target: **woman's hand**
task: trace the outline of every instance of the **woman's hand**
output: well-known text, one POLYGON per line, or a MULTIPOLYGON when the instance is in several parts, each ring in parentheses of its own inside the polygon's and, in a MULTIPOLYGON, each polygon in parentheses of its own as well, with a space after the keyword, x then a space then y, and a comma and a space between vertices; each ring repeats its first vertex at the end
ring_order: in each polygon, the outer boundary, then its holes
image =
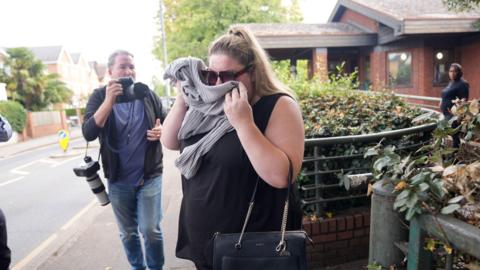
POLYGON ((179 81, 177 84, 177 94, 176 99, 174 104, 163 123, 163 126, 161 130, 161 135, 160 139, 162 144, 168 149, 173 150, 179 150, 180 146, 178 139, 178 133, 187 111, 187 106, 183 97, 181 87, 179 81))
POLYGON ((248 96, 247 91, 245 86, 240 82, 239 87, 234 89, 225 95, 224 110, 226 116, 229 121, 233 127, 237 130, 249 125, 249 124, 253 123, 253 116, 252 109, 248 101, 248 96))

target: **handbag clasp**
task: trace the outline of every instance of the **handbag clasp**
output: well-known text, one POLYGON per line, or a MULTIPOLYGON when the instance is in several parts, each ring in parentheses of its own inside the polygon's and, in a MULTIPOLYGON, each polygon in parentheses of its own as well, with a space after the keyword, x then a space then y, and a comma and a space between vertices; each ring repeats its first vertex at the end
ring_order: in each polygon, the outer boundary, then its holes
POLYGON ((285 241, 282 241, 277 245, 276 250, 279 254, 279 256, 291 256, 290 252, 287 250, 286 249, 287 245, 285 241))

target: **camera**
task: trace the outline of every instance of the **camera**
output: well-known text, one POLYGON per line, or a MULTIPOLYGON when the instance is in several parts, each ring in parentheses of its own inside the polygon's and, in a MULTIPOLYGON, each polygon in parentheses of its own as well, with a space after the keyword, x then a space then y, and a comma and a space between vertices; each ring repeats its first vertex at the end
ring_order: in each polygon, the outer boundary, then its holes
POLYGON ((85 177, 92 191, 96 196, 100 204, 104 206, 110 203, 107 192, 106 193, 105 187, 100 178, 97 172, 99 171, 100 167, 99 163, 97 161, 93 161, 90 156, 85 156, 84 161, 80 166, 74 168, 73 170, 76 175, 80 177, 85 177))
POLYGON ((132 77, 122 77, 118 79, 117 78, 118 83, 122 85, 122 87, 123 95, 119 96, 118 96, 116 101, 117 103, 128 102, 132 101, 136 99, 143 99, 147 94, 149 89, 147 85, 144 84, 139 82, 135 83, 132 77))

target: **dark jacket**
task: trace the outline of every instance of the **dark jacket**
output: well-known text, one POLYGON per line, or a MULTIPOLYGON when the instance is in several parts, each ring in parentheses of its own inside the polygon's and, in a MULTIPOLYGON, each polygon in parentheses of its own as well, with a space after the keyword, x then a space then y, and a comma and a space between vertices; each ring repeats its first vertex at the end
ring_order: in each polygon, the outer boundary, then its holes
POLYGON ((453 101, 458 98, 459 99, 464 99, 468 100, 469 96, 469 84, 463 79, 456 80, 450 81, 446 88, 442 90, 441 95, 442 99, 440 108, 445 117, 452 117, 450 110, 453 106, 453 101))
POLYGON ((7 245, 7 232, 5 216, 0 208, 0 269, 9 269, 9 267, 11 260, 11 252, 7 245))
POLYGON ((0 142, 5 142, 7 141, 11 138, 12 134, 12 129, 9 123, 6 118, 3 118, 0 114, 0 142))
MULTIPOLYGON (((100 143, 100 151, 105 178, 110 179, 117 179, 118 167, 119 163, 118 158, 118 154, 112 152, 106 144, 107 134, 112 135, 108 138, 110 146, 114 147, 117 145, 116 140, 115 118, 112 110, 103 128, 97 126, 93 116, 105 99, 105 95, 106 87, 102 87, 94 90, 88 101, 85 112, 84 122, 82 126, 83 137, 88 141, 95 140, 98 136, 100 143)), ((152 142, 148 141, 147 150, 145 154, 144 173, 144 178, 149 179, 161 175, 163 170, 162 157, 163 159, 162 147, 159 141, 152 142)), ((166 115, 159 98, 153 91, 149 90, 149 92, 144 99, 145 114, 148 121, 148 130, 154 127, 156 119, 159 118, 162 124, 166 115)))

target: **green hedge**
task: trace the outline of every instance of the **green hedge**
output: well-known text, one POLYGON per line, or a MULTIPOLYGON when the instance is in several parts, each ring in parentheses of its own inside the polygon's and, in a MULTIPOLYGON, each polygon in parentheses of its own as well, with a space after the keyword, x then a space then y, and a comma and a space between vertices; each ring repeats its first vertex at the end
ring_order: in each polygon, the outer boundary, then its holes
POLYGON ((20 133, 24 130, 26 122, 27 112, 23 107, 22 105, 16 102, 12 101, 0 101, 0 114, 6 118, 9 122, 11 125, 13 130, 20 133))
POLYGON ((67 117, 75 116, 77 115, 76 113, 76 109, 74 108, 68 108, 70 109, 65 109, 65 113, 67 117))
MULTIPOLYGON (((77 111, 76 113, 77 108, 68 108, 70 109, 65 109, 65 113, 67 117, 76 116, 77 116, 77 111)), ((81 116, 82 114, 83 116, 85 112, 85 108, 79 108, 81 116)))

